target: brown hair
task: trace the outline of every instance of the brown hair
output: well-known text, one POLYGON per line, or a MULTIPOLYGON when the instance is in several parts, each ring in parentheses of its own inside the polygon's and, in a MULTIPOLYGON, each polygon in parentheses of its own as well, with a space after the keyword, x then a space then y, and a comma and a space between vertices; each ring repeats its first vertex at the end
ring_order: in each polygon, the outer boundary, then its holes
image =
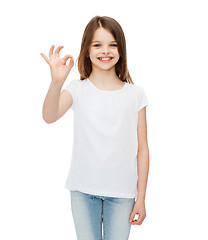
POLYGON ((117 42, 118 50, 120 57, 118 61, 115 66, 115 70, 117 75, 122 81, 131 83, 133 84, 132 80, 127 67, 126 44, 124 33, 119 23, 114 19, 110 17, 104 16, 94 16, 96 17, 92 18, 85 28, 84 33, 82 39, 80 52, 78 58, 78 70, 80 74, 80 79, 83 80, 89 77, 92 71, 92 67, 90 58, 88 57, 89 55, 88 50, 90 46, 94 32, 99 28, 102 27, 110 32, 113 36, 117 42))

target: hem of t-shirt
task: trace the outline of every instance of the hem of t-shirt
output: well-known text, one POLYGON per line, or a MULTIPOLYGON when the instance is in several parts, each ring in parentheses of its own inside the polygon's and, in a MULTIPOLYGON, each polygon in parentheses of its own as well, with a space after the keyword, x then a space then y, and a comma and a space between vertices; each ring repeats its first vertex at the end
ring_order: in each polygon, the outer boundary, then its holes
POLYGON ((110 197, 121 198, 134 198, 138 197, 134 194, 130 194, 118 192, 115 192, 111 193, 113 192, 101 191, 97 191, 92 189, 80 187, 80 186, 75 187, 71 187, 67 185, 65 185, 65 188, 71 191, 78 191, 88 194, 102 196, 110 197))
POLYGON ((146 103, 144 104, 137 110, 138 112, 143 108, 149 105, 150 104, 146 103))

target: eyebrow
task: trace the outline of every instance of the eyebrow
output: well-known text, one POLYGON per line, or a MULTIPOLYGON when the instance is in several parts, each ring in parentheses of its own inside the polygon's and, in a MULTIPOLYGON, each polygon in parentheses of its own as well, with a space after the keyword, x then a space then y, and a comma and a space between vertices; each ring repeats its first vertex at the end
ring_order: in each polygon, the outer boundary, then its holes
MULTIPOLYGON (((92 43, 96 42, 100 42, 102 41, 95 40, 93 41, 92 42, 92 43)), ((115 41, 111 41, 111 43, 114 42, 118 42, 114 40, 115 41)))

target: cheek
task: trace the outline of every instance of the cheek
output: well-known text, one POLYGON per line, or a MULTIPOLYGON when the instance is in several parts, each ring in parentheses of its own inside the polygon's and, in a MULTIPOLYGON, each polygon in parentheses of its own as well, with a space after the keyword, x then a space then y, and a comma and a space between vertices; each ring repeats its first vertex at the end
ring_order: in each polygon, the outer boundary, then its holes
POLYGON ((95 50, 91 50, 90 52, 89 50, 89 55, 92 57, 96 57, 96 56, 98 53, 99 52, 95 50))
POLYGON ((119 53, 118 49, 116 49, 113 51, 114 55, 118 55, 119 57, 119 53))
POLYGON ((120 55, 118 51, 116 51, 115 54, 116 58, 118 58, 119 60, 120 56, 120 55))

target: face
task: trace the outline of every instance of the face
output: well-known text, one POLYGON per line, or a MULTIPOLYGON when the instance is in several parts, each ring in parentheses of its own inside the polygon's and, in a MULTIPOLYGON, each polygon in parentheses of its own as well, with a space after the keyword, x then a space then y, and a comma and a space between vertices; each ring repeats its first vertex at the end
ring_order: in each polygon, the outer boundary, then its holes
POLYGON ((89 48, 89 55, 92 65, 92 69, 96 68, 102 70, 109 70, 114 68, 115 70, 115 65, 118 61, 120 56, 119 56, 117 44, 112 34, 108 31, 103 28, 98 28, 94 33, 91 44, 89 48))

